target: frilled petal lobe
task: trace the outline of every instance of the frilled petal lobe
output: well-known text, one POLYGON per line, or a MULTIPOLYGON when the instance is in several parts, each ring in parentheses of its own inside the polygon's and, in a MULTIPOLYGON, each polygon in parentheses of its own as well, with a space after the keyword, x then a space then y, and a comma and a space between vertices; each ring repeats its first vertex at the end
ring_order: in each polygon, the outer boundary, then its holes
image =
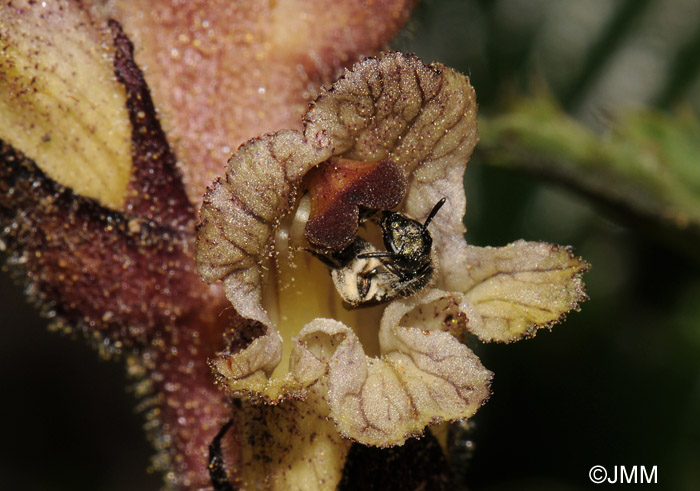
POLYGON ((460 289, 464 294, 466 314, 469 320, 468 330, 484 341, 512 342, 525 337, 533 336, 538 328, 548 327, 562 320, 567 311, 578 308, 578 303, 587 299, 580 276, 590 267, 582 258, 574 256, 569 248, 545 243, 518 241, 499 248, 468 246, 467 251, 467 265, 460 289))
POLYGON ((360 343, 353 331, 339 322, 327 319, 319 319, 306 325, 295 339, 296 344, 290 369, 293 376, 307 386, 327 374, 328 389, 325 398, 330 408, 330 414, 342 435, 367 445, 382 446, 401 444, 409 437, 419 435, 428 424, 471 417, 488 398, 491 374, 471 351, 448 332, 417 327, 407 327, 400 325, 404 316, 423 303, 429 303, 441 297, 443 292, 431 289, 427 294, 390 304, 384 313, 379 334, 383 356, 380 360, 366 356, 360 343))

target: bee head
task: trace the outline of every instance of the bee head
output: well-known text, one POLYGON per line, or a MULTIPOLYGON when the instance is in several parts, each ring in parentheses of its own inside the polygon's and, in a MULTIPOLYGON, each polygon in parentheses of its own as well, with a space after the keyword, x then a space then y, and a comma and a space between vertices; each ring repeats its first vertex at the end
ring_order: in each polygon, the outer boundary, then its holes
POLYGON ((404 268, 417 268, 429 261, 433 241, 430 233, 427 228, 430 222, 445 201, 443 197, 433 208, 423 224, 398 212, 384 212, 381 222, 384 243, 387 251, 397 266, 404 268))
POLYGON ((432 237, 426 228, 419 222, 395 212, 385 212, 381 222, 384 243, 387 251, 398 266, 403 267, 411 267, 420 265, 430 254, 432 246, 432 237))

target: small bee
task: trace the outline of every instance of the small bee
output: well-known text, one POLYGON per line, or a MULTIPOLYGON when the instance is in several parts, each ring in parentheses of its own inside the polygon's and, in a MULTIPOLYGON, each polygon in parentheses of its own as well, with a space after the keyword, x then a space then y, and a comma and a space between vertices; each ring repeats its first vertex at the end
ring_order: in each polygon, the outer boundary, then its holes
POLYGON ((398 297, 407 297, 417 292, 429 284, 433 277, 432 238, 427 227, 447 199, 443 198, 436 203, 423 224, 400 213, 388 211, 383 212, 380 224, 386 252, 379 250, 367 241, 358 236, 349 247, 338 253, 326 254, 310 251, 331 268, 331 276, 338 292, 343 300, 353 307, 376 304, 398 297))

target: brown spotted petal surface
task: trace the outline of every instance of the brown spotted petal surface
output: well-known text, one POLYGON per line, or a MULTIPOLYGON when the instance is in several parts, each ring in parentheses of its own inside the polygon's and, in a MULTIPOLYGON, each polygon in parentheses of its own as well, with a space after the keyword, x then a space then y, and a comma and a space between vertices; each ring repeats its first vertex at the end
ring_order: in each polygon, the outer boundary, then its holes
POLYGON ((406 202, 406 210, 426 210, 444 195, 449 199, 430 225, 440 269, 437 286, 459 299, 461 316, 467 321, 466 329, 485 341, 510 342, 535 335, 537 329, 551 326, 563 320, 567 311, 579 309, 579 303, 587 299, 581 276, 589 267, 588 263, 573 254, 571 248, 539 242, 517 241, 501 248, 470 246, 464 239, 463 217, 465 200, 460 167, 456 166, 438 172, 428 167, 421 167, 413 174, 420 185, 410 186, 406 202), (463 206, 451 206, 460 202, 463 206))

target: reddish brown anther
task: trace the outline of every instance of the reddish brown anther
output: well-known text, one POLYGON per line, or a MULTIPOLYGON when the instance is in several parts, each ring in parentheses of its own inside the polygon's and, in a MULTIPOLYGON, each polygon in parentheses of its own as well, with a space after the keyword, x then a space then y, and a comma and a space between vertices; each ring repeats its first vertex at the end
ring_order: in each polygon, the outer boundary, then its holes
POLYGON ((309 172, 306 177, 311 200, 311 213, 305 229, 305 238, 316 248, 335 251, 339 251, 349 246, 357 235, 360 206, 375 210, 390 209, 399 205, 403 198, 407 185, 406 179, 401 169, 392 160, 383 160, 376 162, 361 162, 339 158, 328 161, 309 172))

